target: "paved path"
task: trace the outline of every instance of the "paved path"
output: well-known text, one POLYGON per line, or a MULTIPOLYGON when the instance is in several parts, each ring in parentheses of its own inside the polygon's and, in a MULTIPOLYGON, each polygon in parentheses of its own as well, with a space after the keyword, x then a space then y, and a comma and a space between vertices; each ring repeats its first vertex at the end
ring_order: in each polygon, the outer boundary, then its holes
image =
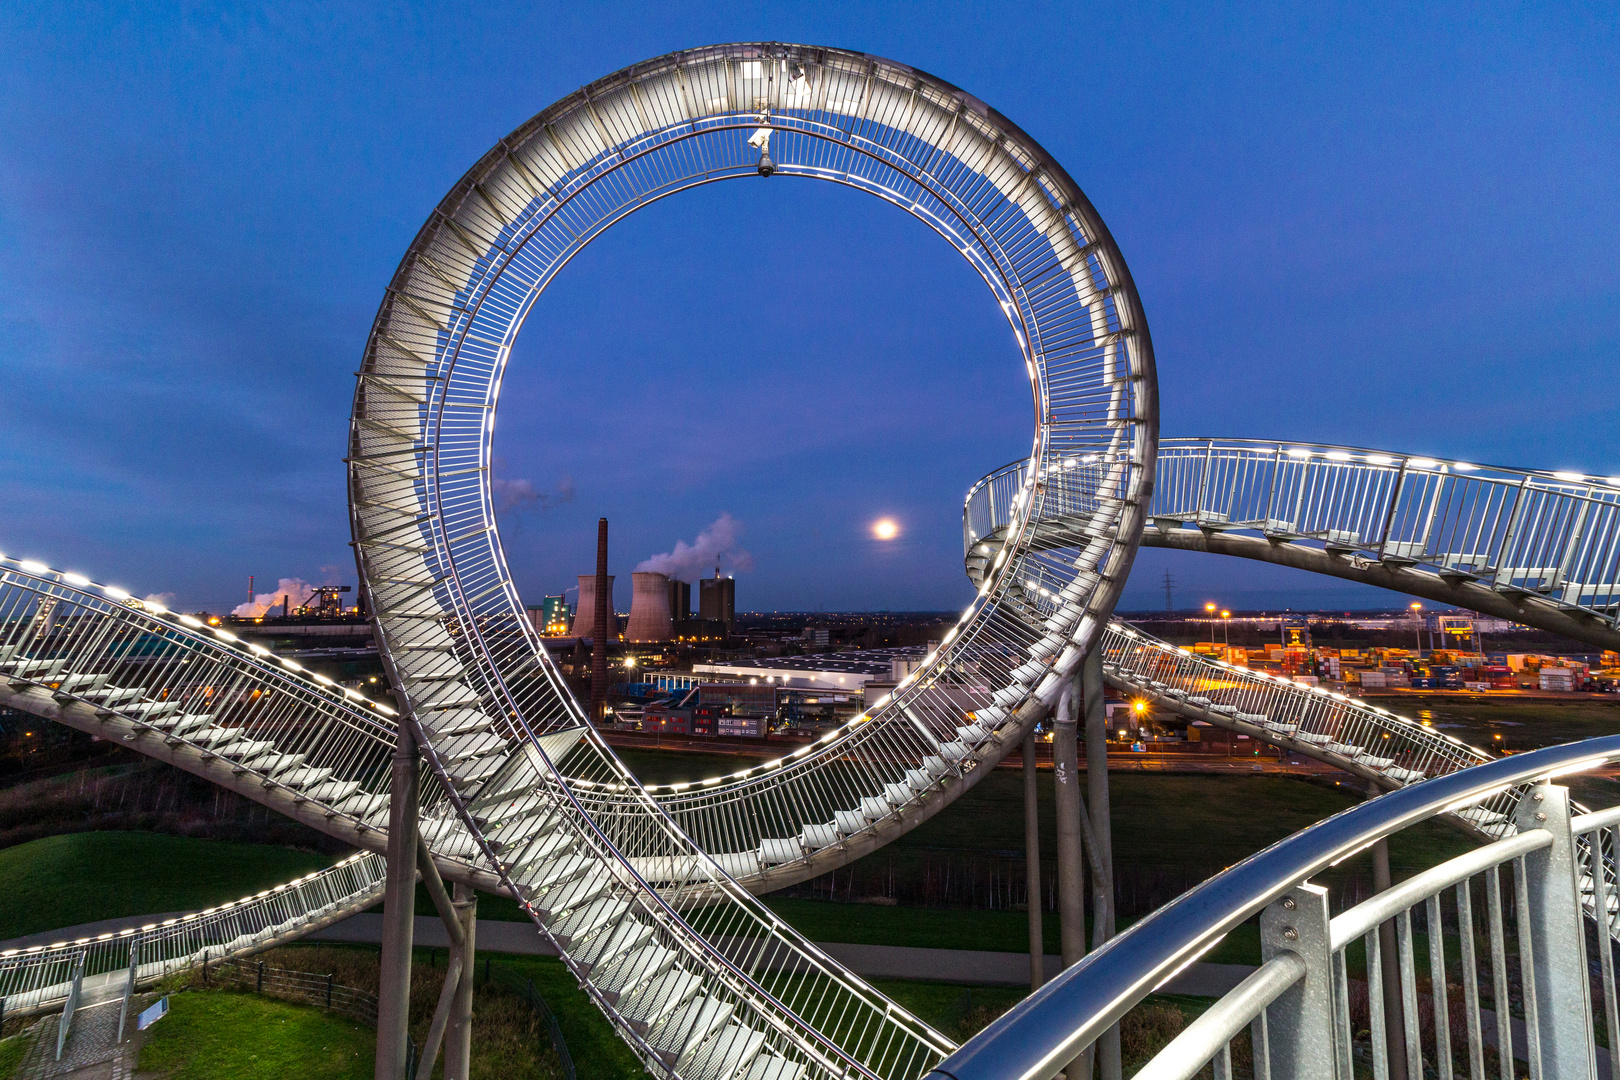
POLYGON ((71 942, 99 937, 106 934, 116 934, 126 929, 136 929, 180 917, 189 912, 175 912, 153 915, 141 915, 97 921, 66 928, 45 931, 0 942, 0 952, 71 942))
MULTIPOLYGON (((982 985, 1028 985, 1029 954, 819 942, 818 946, 855 973, 867 978, 909 979, 982 985)), ((530 923, 479 920, 478 950, 494 953, 555 956, 554 950, 530 923)), ((1191 966, 1164 988, 1164 992, 1201 996, 1219 996, 1237 985, 1254 968, 1244 965, 1198 963, 1191 966)), ((173 914, 106 920, 0 943, 0 951, 85 938, 162 921, 173 914)), ((363 913, 306 936, 303 941, 379 944, 382 936, 382 915, 363 913)), ((416 916, 414 934, 417 947, 446 948, 450 942, 438 916, 416 916)), ((1048 979, 1061 970, 1061 958, 1050 954, 1044 958, 1048 979)))

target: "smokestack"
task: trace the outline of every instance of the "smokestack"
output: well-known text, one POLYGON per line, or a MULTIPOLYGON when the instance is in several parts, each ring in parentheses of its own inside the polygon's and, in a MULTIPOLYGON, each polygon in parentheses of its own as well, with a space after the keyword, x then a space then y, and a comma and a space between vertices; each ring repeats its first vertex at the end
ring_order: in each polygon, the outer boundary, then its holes
POLYGON ((607 683, 607 636, 612 603, 612 595, 608 585, 607 565, 608 525, 607 518, 599 518, 595 591, 595 627, 592 660, 592 722, 599 726, 604 718, 607 683))
MULTIPOLYGON (((570 633, 574 636, 581 639, 594 637, 596 630, 596 574, 578 575, 578 600, 570 633)), ((612 610, 612 591, 616 579, 614 575, 608 575, 605 593, 609 610, 612 610)))
POLYGON ((667 575, 655 572, 636 572, 632 574, 633 590, 632 604, 626 631, 627 642, 668 642, 673 636, 672 615, 670 601, 670 580, 667 575))
POLYGON ((249 579, 247 603, 251 604, 255 602, 254 585, 254 575, 249 574, 249 579))

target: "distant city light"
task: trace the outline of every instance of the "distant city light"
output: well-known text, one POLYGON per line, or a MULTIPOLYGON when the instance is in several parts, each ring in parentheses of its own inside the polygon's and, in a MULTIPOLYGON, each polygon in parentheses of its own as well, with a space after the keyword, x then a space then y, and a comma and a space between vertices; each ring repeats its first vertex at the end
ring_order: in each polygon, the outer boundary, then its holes
POLYGON ((893 520, 886 517, 875 522, 872 527, 873 536, 878 540, 887 541, 891 540, 898 536, 900 530, 898 524, 893 520))

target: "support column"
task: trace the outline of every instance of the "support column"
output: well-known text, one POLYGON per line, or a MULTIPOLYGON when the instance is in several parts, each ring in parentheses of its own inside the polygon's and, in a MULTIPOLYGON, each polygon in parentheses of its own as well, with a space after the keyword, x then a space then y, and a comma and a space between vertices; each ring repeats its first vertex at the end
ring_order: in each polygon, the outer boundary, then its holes
POLYGON ((419 757, 413 725, 408 718, 402 718, 391 766, 389 829, 386 851, 385 905, 381 947, 375 1080, 406 1080, 407 1048, 418 839, 417 826, 419 795, 419 757))
MULTIPOLYGON (((1053 740, 1057 850, 1058 897, 1062 961, 1065 968, 1077 963, 1085 954, 1083 846, 1080 816, 1082 810, 1078 774, 1078 727, 1076 715, 1080 688, 1077 680, 1064 688, 1055 714, 1053 740)), ((1092 1049, 1087 1047, 1066 1069, 1067 1080, 1090 1080, 1092 1049)))
MULTIPOLYGON (((1383 1021, 1386 1040, 1389 1080, 1408 1080, 1404 1013, 1402 1003, 1399 958, 1395 920, 1391 919, 1379 925, 1380 980, 1383 991, 1383 1021)), ((1373 886, 1375 894, 1392 888, 1387 839, 1380 839, 1372 846, 1373 886)), ((1368 798, 1374 798, 1382 793, 1375 783, 1368 781, 1368 798)))
POLYGON ((607 686, 607 667, 608 637, 610 626, 616 625, 611 594, 608 588, 607 562, 608 542, 608 523, 606 517, 599 519, 595 588, 596 592, 593 635, 591 687, 592 723, 599 726, 604 720, 607 686))
MULTIPOLYGON (((1081 670, 1082 697, 1085 717, 1088 803, 1094 849, 1093 868, 1093 924, 1092 949, 1098 948, 1114 935, 1116 927, 1115 900, 1116 895, 1111 848, 1111 819, 1107 755, 1107 727, 1101 652, 1095 649, 1084 658, 1081 670)), ((1119 1024, 1115 1024, 1097 1041, 1099 1080, 1122 1080, 1122 1065, 1119 1024)))
POLYGON ((1026 880, 1028 925, 1031 969, 1030 984, 1032 992, 1040 987, 1044 980, 1044 942, 1042 922, 1042 901, 1039 830, 1038 779, 1036 764, 1036 735, 1033 727, 1023 740, 1024 819, 1026 838, 1026 880))
POLYGON ((466 885, 457 882, 454 886, 454 907, 462 925, 464 940, 461 949, 462 968, 445 1043, 444 1080, 468 1080, 470 1073, 470 1057, 472 1037, 473 1002, 476 967, 475 937, 476 931, 476 892, 466 885))

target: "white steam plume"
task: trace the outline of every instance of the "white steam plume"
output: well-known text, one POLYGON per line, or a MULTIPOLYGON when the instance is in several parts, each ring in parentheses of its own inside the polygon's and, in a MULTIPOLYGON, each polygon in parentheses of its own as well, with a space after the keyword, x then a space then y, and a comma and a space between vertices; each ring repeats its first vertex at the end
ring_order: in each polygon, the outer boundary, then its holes
POLYGON ((265 616, 271 608, 280 608, 285 598, 292 608, 304 605, 315 595, 315 589, 301 578, 282 578, 273 592, 256 594, 253 602, 240 604, 232 610, 232 616, 253 618, 265 616))
POLYGON ((723 514, 701 532, 692 544, 678 540, 671 552, 654 556, 635 567, 636 572, 650 571, 662 573, 674 579, 692 582, 713 572, 716 567, 735 572, 748 572, 753 570, 752 554, 738 546, 742 525, 728 513, 723 514))

